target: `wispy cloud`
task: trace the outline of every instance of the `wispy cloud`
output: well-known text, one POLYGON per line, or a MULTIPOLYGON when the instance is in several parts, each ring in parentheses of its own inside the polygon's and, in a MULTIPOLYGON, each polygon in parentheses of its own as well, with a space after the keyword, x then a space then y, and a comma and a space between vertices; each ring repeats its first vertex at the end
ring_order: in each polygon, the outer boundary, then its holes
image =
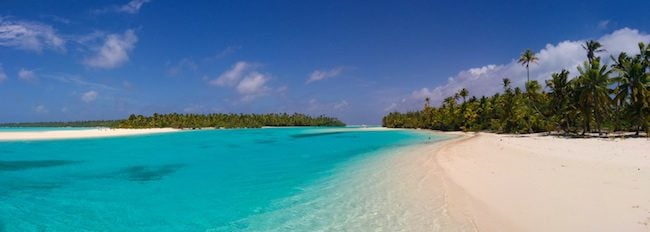
MULTIPOLYGON (((491 95, 502 89, 501 83, 503 78, 511 78, 513 86, 523 86, 526 79, 526 69, 514 60, 506 64, 492 64, 464 70, 453 76, 448 78, 447 83, 433 88, 422 88, 414 91, 406 97, 406 101, 401 105, 402 109, 412 109, 420 106, 425 97, 430 97, 433 103, 439 103, 444 98, 452 95, 463 87, 468 89, 473 96, 491 95)), ((578 40, 574 41, 564 41, 554 45, 548 44, 536 54, 539 59, 538 63, 530 66, 531 80, 538 80, 543 84, 545 79, 549 79, 552 73, 566 69, 570 71, 572 76, 577 75, 577 66, 581 65, 586 59, 585 51, 581 46, 586 40, 578 40)), ((601 55, 606 62, 610 54, 617 54, 621 52, 638 53, 637 42, 650 42, 650 36, 635 29, 622 28, 597 39, 607 51, 601 55)))
POLYGON ((133 30, 129 29, 122 34, 110 34, 106 36, 103 44, 99 47, 95 48, 96 52, 92 57, 87 58, 84 62, 88 67, 109 69, 118 67, 129 60, 129 53, 134 49, 138 39, 133 30))
POLYGON ((307 103, 306 109, 309 113, 314 114, 326 114, 339 113, 349 108, 350 104, 347 100, 343 99, 339 101, 329 102, 322 102, 316 99, 312 98, 307 103))
POLYGON ((86 80, 80 76, 78 75, 67 74, 61 73, 58 73, 54 74, 45 74, 41 75, 41 76, 57 81, 68 84, 72 84, 83 87, 88 87, 98 89, 108 90, 112 91, 116 91, 117 89, 111 86, 105 84, 93 82, 86 80))
POLYGON ((223 50, 216 54, 213 58, 217 59, 221 59, 230 55, 241 49, 241 46, 228 46, 223 50))
POLYGON ((342 110, 348 107, 349 106, 349 102, 348 104, 347 100, 341 100, 341 101, 334 104, 333 107, 334 110, 342 110))
POLYGON ((21 68, 18 72, 17 77, 21 80, 29 82, 35 82, 37 81, 37 77, 34 71, 29 69, 21 68))
POLYGON ((256 70, 260 67, 260 65, 243 61, 239 61, 230 68, 220 75, 215 79, 208 81, 212 85, 227 87, 233 87, 242 97, 242 101, 250 101, 257 97, 268 94, 271 89, 266 85, 271 78, 270 75, 262 73, 256 70))
POLYGON ((96 91, 90 91, 83 93, 81 96, 81 100, 87 103, 89 103, 95 101, 98 95, 98 92, 96 91))
POLYGON ((0 46, 10 47, 38 52, 40 52, 45 48, 57 51, 65 51, 65 40, 60 36, 56 32, 51 26, 45 24, 34 22, 12 20, 6 17, 0 17, 0 46))
POLYGON ((131 1, 123 5, 113 5, 100 9, 94 10, 93 13, 98 14, 102 14, 114 12, 117 13, 121 13, 134 14, 138 13, 145 3, 147 3, 151 1, 149 0, 131 0, 131 1))
POLYGON ((168 76, 175 76, 182 75, 187 71, 194 73, 198 72, 198 66, 192 59, 188 58, 183 58, 177 63, 168 68, 166 72, 168 76))
POLYGON ((133 0, 128 3, 118 8, 118 12, 121 12, 133 14, 138 13, 140 9, 145 3, 150 2, 150 0, 133 0))
POLYGON ((600 21, 599 21, 597 26, 599 30, 600 29, 603 30, 608 28, 610 24, 610 20, 602 20, 600 21))
POLYGON ((33 109, 33 111, 39 114, 47 114, 49 111, 45 105, 41 104, 36 106, 33 109))
POLYGON ((324 80, 330 78, 337 76, 343 71, 343 67, 337 67, 330 70, 316 70, 311 73, 308 78, 306 82, 307 83, 324 80))
POLYGON ((221 86, 232 86, 236 85, 245 73, 247 71, 254 68, 256 65, 248 63, 249 62, 240 61, 235 64, 228 70, 223 73, 217 78, 208 82, 211 84, 221 86))

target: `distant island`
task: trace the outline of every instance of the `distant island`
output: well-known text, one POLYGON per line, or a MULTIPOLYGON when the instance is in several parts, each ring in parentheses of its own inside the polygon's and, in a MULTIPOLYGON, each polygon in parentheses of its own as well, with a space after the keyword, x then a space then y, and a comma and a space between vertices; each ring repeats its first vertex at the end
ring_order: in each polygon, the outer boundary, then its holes
MULTIPOLYGON (((639 43, 639 54, 631 55, 620 53, 617 57, 611 56, 612 65, 604 64, 596 54, 605 50, 599 42, 593 40, 583 43, 587 59, 582 66, 578 68, 578 74, 572 79, 568 70, 562 70, 549 76, 545 83, 550 92, 545 92, 541 84, 535 80, 526 80, 525 89, 511 86, 511 79, 503 78, 503 92, 488 97, 484 96, 479 98, 469 95, 468 89, 462 88, 455 94, 444 99, 440 107, 432 107, 427 97, 422 110, 404 113, 392 112, 385 116, 382 121, 383 126, 397 128, 418 128, 451 131, 487 131, 501 133, 527 133, 561 131, 566 134, 583 135, 594 132, 600 135, 612 132, 633 132, 638 137, 642 131, 650 131, 650 45, 639 43)), ((529 66, 539 60, 531 50, 527 49, 521 55, 518 61, 528 70, 529 66)))
POLYGON ((260 114, 180 114, 176 113, 162 114, 155 113, 150 116, 136 115, 132 114, 127 119, 121 120, 102 120, 86 121, 64 122, 39 122, 17 123, 0 123, 0 127, 98 127, 121 128, 139 129, 150 128, 175 128, 179 129, 196 128, 258 128, 266 126, 275 126, 279 127, 292 126, 317 126, 328 127, 345 126, 346 124, 336 118, 323 116, 313 117, 308 115, 296 113, 292 114, 282 113, 260 114))

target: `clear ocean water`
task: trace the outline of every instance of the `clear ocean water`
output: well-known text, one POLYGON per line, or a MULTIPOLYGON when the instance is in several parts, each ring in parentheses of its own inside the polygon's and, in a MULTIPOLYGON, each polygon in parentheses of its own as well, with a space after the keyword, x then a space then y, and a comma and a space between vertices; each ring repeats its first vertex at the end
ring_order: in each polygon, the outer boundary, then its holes
POLYGON ((361 131, 354 129, 288 128, 267 128, 261 129, 184 131, 176 133, 94 139, 0 142, 0 232, 27 231, 276 231, 387 230, 393 226, 400 229, 400 217, 408 217, 408 211, 383 212, 379 207, 391 193, 382 190, 381 168, 387 169, 394 152, 414 144, 434 142, 442 138, 411 131, 361 131))

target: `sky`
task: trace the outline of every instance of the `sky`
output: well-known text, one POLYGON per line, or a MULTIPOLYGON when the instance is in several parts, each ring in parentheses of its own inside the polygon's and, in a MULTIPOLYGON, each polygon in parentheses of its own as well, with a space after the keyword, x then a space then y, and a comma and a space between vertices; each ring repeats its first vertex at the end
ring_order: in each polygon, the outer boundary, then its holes
POLYGON ((0 122, 65 121, 127 118, 129 114, 177 113, 249 113, 296 112, 337 117, 349 124, 380 124, 382 116, 392 111, 405 111, 421 109, 425 97, 430 97, 434 105, 465 86, 473 96, 490 95, 501 89, 501 78, 510 78, 515 86, 522 86, 525 79, 525 69, 515 61, 523 50, 530 48, 540 57, 539 62, 531 66, 531 79, 543 81, 562 69, 568 69, 573 77, 577 73, 575 68, 587 58, 580 44, 592 39, 600 41, 605 47, 604 57, 621 52, 636 53, 638 42, 650 42, 650 14, 639 13, 641 9, 650 9, 650 1, 246 1, 172 1, 166 0, 58 1, 0 0, 0 122))

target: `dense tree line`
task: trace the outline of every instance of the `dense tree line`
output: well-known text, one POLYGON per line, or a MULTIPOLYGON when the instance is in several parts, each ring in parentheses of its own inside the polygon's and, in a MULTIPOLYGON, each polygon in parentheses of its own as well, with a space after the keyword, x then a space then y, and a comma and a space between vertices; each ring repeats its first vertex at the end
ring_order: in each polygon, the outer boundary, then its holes
POLYGON ((91 121, 82 121, 60 122, 32 122, 10 123, 0 123, 0 127, 114 127, 122 121, 120 120, 95 120, 91 121))
POLYGON ((204 128, 210 127, 217 128, 257 128, 265 126, 346 126, 343 122, 335 118, 322 116, 314 117, 298 113, 290 114, 283 113, 281 114, 180 114, 176 113, 164 114, 159 114, 155 113, 151 116, 135 115, 130 115, 127 119, 121 120, 106 120, 84 121, 62 122, 36 122, 14 123, 0 123, 0 127, 98 127, 121 128, 204 128))
POLYGON ((128 119, 122 121, 115 126, 118 128, 165 128, 167 127, 176 128, 257 128, 265 126, 344 126, 346 125, 338 119, 324 116, 312 117, 307 115, 295 113, 291 114, 281 113, 283 114, 187 114, 179 114, 175 113, 165 114, 159 114, 155 113, 148 117, 141 115, 130 115, 128 119))
MULTIPOLYGON (((577 75, 573 78, 567 69, 552 74, 545 84, 548 90, 547 92, 538 81, 527 81, 524 90, 518 87, 512 88, 510 78, 503 79, 503 91, 488 97, 469 97, 469 92, 463 88, 453 96, 445 98, 440 107, 432 107, 427 97, 423 110, 405 113, 393 112, 383 118, 383 125, 387 127, 406 128, 423 128, 441 130, 488 131, 503 133, 523 133, 561 131, 565 133, 580 134, 595 132, 599 134, 618 131, 633 131, 637 135, 642 131, 648 131, 650 119, 650 46, 639 42, 639 54, 633 55, 621 53, 616 57, 611 57, 613 64, 609 65, 603 63, 597 54, 604 50, 599 42, 591 40, 586 42, 583 46, 587 53, 587 59, 578 69, 577 75)), ((527 79, 529 75, 528 66, 536 62, 537 58, 531 50, 525 50, 518 61, 527 68, 527 79)))

